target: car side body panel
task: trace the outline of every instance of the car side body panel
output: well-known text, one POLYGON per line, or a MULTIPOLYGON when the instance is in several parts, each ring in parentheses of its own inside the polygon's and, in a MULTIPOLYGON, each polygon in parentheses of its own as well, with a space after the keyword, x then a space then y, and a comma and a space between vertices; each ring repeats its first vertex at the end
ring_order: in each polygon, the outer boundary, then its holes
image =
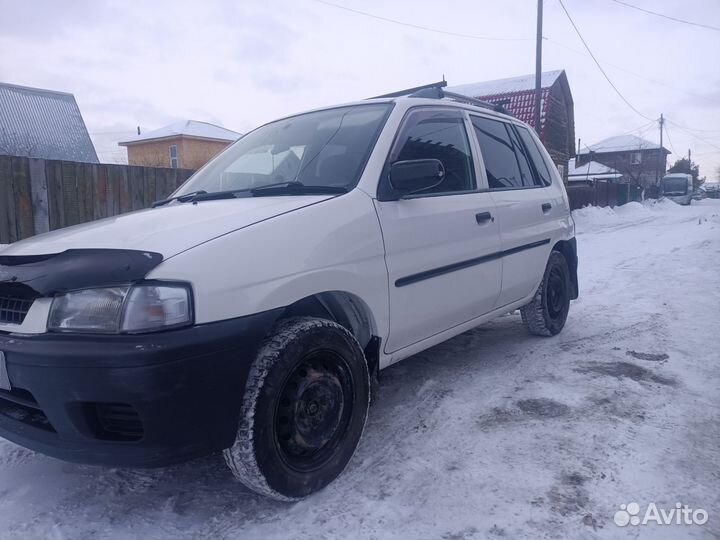
POLYGON ((166 260, 148 275, 149 279, 189 281, 193 287, 196 323, 200 324, 239 317, 290 305, 299 300, 318 293, 335 291, 346 292, 362 300, 369 307, 374 334, 387 336, 387 319, 388 307, 387 278, 381 232, 370 197, 358 189, 347 194, 320 202, 226 235, 166 260))

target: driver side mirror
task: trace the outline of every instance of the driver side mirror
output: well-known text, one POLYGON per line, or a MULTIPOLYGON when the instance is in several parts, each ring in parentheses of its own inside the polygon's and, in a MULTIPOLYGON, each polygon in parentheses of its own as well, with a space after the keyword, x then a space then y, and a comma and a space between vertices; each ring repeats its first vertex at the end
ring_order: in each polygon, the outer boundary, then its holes
POLYGON ((396 191, 400 198, 409 195, 425 191, 436 187, 442 183, 445 177, 445 170, 441 161, 437 159, 417 159, 413 160, 398 161, 391 164, 389 176, 390 187, 396 191))

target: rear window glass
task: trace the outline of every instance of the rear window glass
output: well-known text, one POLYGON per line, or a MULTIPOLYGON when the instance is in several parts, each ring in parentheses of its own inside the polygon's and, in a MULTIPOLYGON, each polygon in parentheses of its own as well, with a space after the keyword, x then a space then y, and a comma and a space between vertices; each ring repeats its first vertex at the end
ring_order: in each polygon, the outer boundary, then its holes
POLYGON ((515 126, 521 138, 535 167, 538 176, 543 185, 548 186, 552 184, 552 178, 546 162, 539 147, 535 139, 526 127, 515 126))

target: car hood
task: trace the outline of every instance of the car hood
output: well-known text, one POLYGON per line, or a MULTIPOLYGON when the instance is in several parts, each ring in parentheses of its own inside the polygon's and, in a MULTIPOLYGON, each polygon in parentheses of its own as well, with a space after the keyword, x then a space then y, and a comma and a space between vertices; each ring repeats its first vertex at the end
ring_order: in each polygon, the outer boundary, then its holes
POLYGON ((149 251, 162 254, 165 259, 205 242, 253 224, 327 200, 333 196, 323 195, 319 196, 285 196, 221 200, 192 203, 172 203, 166 206, 143 210, 61 229, 14 243, 2 249, 2 256, 17 256, 55 254, 70 249, 129 249, 149 251))

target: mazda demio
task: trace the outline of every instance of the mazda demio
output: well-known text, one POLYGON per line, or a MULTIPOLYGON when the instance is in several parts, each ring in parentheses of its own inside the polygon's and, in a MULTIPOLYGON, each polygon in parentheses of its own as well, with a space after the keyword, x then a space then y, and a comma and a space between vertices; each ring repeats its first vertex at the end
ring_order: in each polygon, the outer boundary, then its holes
POLYGON ((173 194, 148 209, 59 230, 14 243, 0 253, 0 435, 23 446, 67 461, 125 467, 160 467, 220 451, 236 478, 255 492, 280 500, 296 500, 323 488, 343 471, 359 444, 379 370, 496 317, 520 309, 524 324, 533 335, 553 336, 564 328, 571 300, 578 296, 576 241, 566 191, 554 163, 531 128, 490 105, 432 86, 287 117, 254 129, 199 170, 173 194))

